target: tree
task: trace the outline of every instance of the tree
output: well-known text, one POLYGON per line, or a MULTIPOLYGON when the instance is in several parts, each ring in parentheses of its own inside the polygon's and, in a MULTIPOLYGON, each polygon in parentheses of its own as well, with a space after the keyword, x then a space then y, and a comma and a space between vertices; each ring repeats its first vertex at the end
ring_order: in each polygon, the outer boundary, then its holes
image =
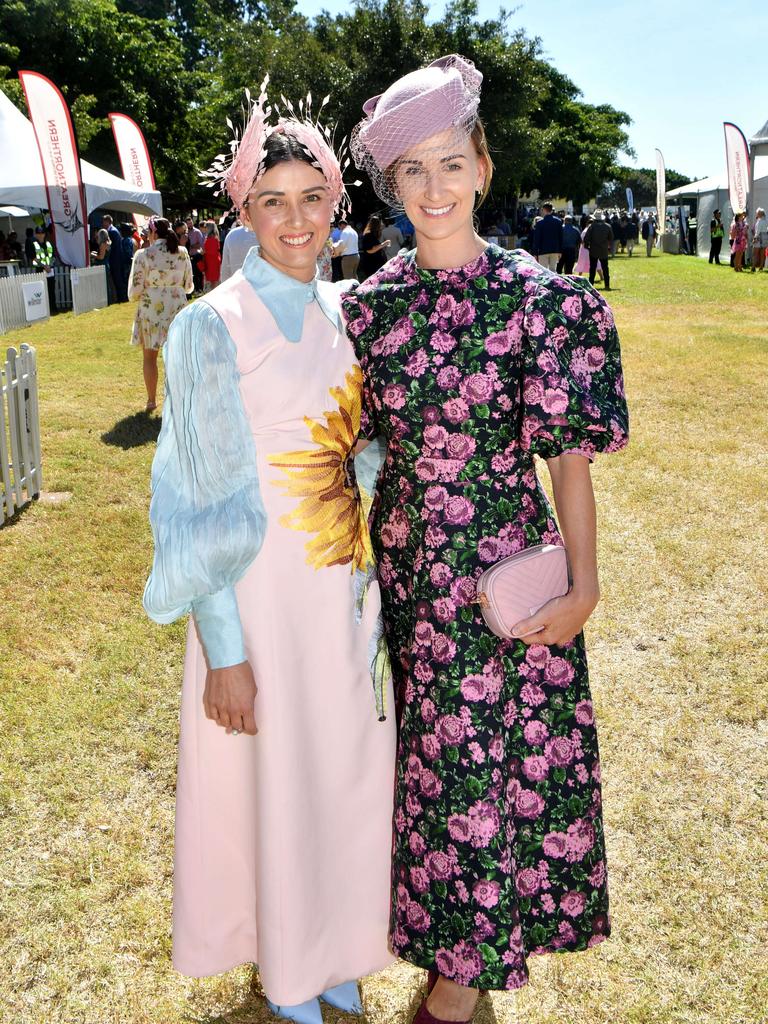
MULTIPOLYGON (((632 188, 635 207, 656 206, 656 169, 621 167, 614 168, 610 179, 603 184, 599 192, 598 200, 601 205, 608 207, 626 207, 626 187, 632 188)), ((696 179, 667 168, 666 173, 666 189, 674 189, 696 179)))
MULTIPOLYGON (((61 89, 69 103, 83 155, 119 175, 119 162, 106 114, 113 109, 135 117, 146 135, 155 166, 158 187, 171 196, 186 194, 195 172, 198 142, 194 134, 194 120, 188 117, 195 93, 193 77, 183 69, 181 43, 166 23, 118 11, 114 0, 9 0, 0 7, 0 38, 6 40, 1 56, 15 76, 19 69, 36 70, 52 79, 61 89)), ((16 89, 7 89, 13 99, 16 89)))
POLYGON ((580 90, 569 78, 547 64, 548 93, 532 120, 545 134, 541 162, 523 182, 525 189, 537 188, 542 195, 570 199, 578 206, 593 198, 613 166, 619 149, 631 153, 628 136, 623 127, 631 122, 628 115, 608 105, 590 105, 579 100, 580 90))
MULTIPOLYGON (((477 64, 484 74, 482 113, 496 167, 493 189, 497 202, 533 187, 574 199, 589 198, 610 175, 619 149, 627 150, 627 115, 607 105, 585 105, 575 84, 542 59, 540 41, 512 28, 509 14, 480 21, 476 0, 451 0, 441 21, 429 22, 426 0, 357 0, 350 13, 305 18, 295 0, 2 0, 0 16, 0 86, 23 108, 15 76, 21 67, 39 71, 56 81, 69 102, 83 156, 119 174, 119 165, 106 114, 115 109, 136 118, 147 138, 159 188, 170 206, 209 205, 212 193, 198 185, 198 174, 229 141, 226 117, 238 118, 245 86, 257 90, 266 71, 271 74, 270 97, 277 101, 282 93, 295 102, 311 91, 316 103, 328 93, 331 97, 326 120, 337 121, 337 138, 348 135, 361 117, 364 100, 385 90, 395 78, 449 52, 462 53, 477 64)), ((368 182, 353 198, 362 212, 378 204, 368 182)))

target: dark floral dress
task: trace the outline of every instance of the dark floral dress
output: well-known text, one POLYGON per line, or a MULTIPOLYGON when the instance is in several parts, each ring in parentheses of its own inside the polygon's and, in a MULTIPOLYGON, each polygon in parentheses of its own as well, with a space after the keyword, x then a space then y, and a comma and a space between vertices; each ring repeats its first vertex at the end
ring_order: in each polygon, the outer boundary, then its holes
POLYGON ((399 957, 464 984, 487 989, 515 989, 527 981, 526 955, 557 950, 580 950, 602 941, 610 932, 597 739, 582 634, 562 648, 500 640, 488 630, 474 602, 478 574, 502 557, 539 542, 562 544, 551 508, 536 478, 533 454, 549 458, 570 450, 586 456, 622 449, 629 435, 618 339, 610 309, 585 281, 550 274, 526 253, 490 246, 476 260, 454 271, 417 269, 413 253, 397 257, 342 300, 348 328, 364 373, 364 433, 386 439, 387 453, 375 500, 373 540, 378 563, 386 631, 399 695, 399 750, 395 808, 391 943, 399 957))

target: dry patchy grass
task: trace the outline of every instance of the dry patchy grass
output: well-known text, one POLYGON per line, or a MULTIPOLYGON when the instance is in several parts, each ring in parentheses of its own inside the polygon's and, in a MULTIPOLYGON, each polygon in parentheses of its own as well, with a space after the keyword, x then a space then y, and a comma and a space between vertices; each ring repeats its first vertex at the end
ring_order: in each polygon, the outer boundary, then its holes
MULTIPOLYGON (((627 453, 597 463, 595 476, 600 505, 603 601, 589 627, 593 688, 600 719, 614 922, 613 939, 587 954, 533 958, 531 986, 515 996, 494 996, 477 1015, 484 1024, 763 1024, 768 998, 766 947, 766 771, 768 740, 764 556, 755 553, 765 536, 768 275, 740 276, 691 259, 616 260, 612 302, 622 332, 634 439, 627 453)), ((158 422, 135 413, 143 404, 139 359, 127 345, 131 310, 122 306, 76 318, 69 315, 4 340, 34 342, 39 355, 46 490, 73 492, 63 505, 33 504, 0 532, 0 673, 0 1020, 18 1024, 264 1024, 271 1020, 246 968, 206 982, 183 979, 169 965, 175 743, 184 627, 157 628, 143 616, 138 599, 150 560, 146 488, 158 422)), ((363 983, 370 1024, 406 1024, 421 984, 421 973, 400 963, 363 983)), ((342 1015, 326 1010, 326 1022, 341 1022, 342 1015)))

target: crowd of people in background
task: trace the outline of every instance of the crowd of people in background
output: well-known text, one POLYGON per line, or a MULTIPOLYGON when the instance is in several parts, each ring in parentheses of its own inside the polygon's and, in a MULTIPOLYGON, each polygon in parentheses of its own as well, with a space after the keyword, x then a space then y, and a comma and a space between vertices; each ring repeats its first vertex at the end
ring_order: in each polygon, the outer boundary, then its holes
MULTIPOLYGON (((641 242, 648 258, 660 243, 661 230, 655 211, 616 209, 581 214, 580 218, 545 201, 540 207, 519 202, 513 216, 503 209, 481 211, 480 234, 505 246, 528 250, 541 264, 558 273, 584 276, 610 290, 610 260, 620 254, 632 257, 641 242)), ((406 217, 379 212, 364 221, 345 216, 329 227, 329 236, 318 260, 319 277, 325 280, 366 279, 394 255, 411 245, 413 230, 406 217)), ((191 265, 191 285, 185 297, 190 299, 211 290, 241 267, 247 254, 257 240, 250 228, 242 224, 234 210, 216 220, 186 216, 172 221, 172 230, 191 265)), ((131 271, 136 254, 155 244, 146 222, 141 228, 132 221, 117 223, 106 213, 90 234, 90 265, 106 267, 109 303, 128 302, 131 271)), ((709 264, 720 265, 725 238, 729 244, 729 264, 736 272, 765 270, 768 249, 768 221, 764 209, 758 208, 751 224, 745 213, 737 213, 727 228, 718 209, 710 222, 709 264)), ((14 261, 46 275, 51 313, 57 312, 53 271, 58 262, 52 232, 44 227, 27 228, 23 243, 15 231, 0 232, 0 263, 14 261)), ((693 253, 695 242, 689 246, 687 231, 681 229, 679 213, 669 211, 664 231, 680 231, 681 252, 693 253)))
POLYGON ((602 210, 582 214, 578 221, 574 215, 565 211, 556 212, 552 203, 546 202, 539 208, 520 205, 514 230, 504 212, 496 212, 481 228, 485 237, 498 237, 506 243, 508 235, 516 235, 515 246, 528 251, 545 267, 560 274, 588 276, 591 284, 601 281, 606 291, 611 289, 609 260, 621 253, 631 258, 640 239, 645 242, 646 256, 650 257, 659 236, 658 221, 652 211, 602 210))

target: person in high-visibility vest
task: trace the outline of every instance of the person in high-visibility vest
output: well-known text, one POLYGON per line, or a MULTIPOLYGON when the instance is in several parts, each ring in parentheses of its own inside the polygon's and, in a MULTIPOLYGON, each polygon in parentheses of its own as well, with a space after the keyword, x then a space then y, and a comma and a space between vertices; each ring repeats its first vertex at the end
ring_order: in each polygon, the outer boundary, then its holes
POLYGON ((45 228, 38 226, 35 230, 34 253, 33 265, 36 271, 46 273, 49 301, 49 307, 50 315, 55 315, 57 311, 55 298, 54 253, 53 244, 47 239, 45 228))

